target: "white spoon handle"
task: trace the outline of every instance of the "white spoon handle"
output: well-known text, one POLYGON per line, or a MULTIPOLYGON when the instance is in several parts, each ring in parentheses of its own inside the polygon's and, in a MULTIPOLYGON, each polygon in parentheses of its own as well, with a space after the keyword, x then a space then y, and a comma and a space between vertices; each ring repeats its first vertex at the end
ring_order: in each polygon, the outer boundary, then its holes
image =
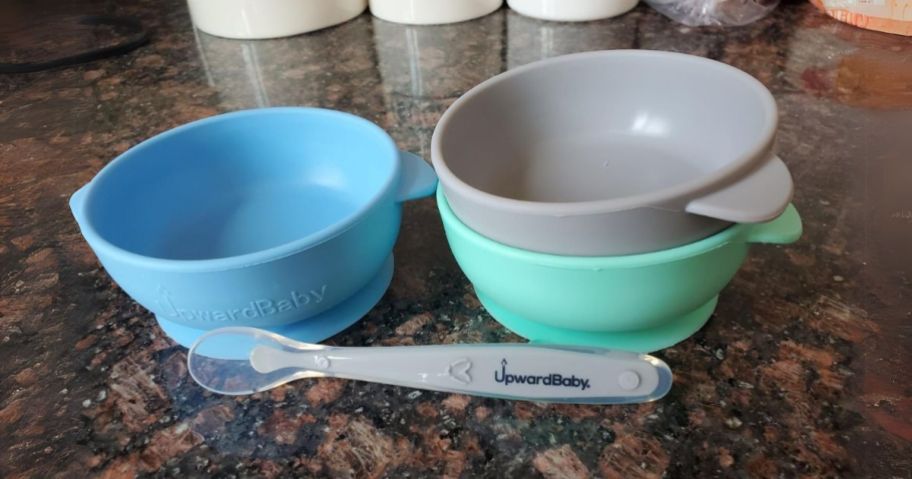
POLYGON ((296 369, 316 372, 328 376, 424 389, 512 399, 572 403, 609 404, 650 401, 664 396, 671 387, 672 375, 667 365, 657 358, 633 353, 529 344, 482 344, 478 345, 450 345, 358 348, 324 347, 318 349, 293 351, 278 349, 265 345, 255 346, 249 360, 256 371, 265 374, 286 370, 292 375, 296 369))

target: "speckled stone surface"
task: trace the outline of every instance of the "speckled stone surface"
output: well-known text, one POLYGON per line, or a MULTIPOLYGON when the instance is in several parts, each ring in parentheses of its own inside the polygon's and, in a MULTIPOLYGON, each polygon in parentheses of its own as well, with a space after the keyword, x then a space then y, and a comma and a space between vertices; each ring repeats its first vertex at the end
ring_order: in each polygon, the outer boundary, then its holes
MULTIPOLYGON (((115 8, 109 1, 86 6, 139 16, 152 33, 152 43, 130 54, 63 70, 0 78, 0 477, 164 476, 481 477, 912 477, 912 250, 912 112, 912 42, 905 38, 861 30, 834 22, 801 1, 782 4, 772 16, 745 28, 700 30, 675 25, 643 5, 618 19, 584 24, 543 23, 503 10, 482 19, 452 26, 415 28, 386 23, 364 15, 347 24, 313 34, 275 41, 237 42, 194 33, 183 2, 149 0, 115 8), (369 118, 387 129, 402 148, 427 155, 431 132, 440 115, 464 90, 505 69, 566 52, 619 48, 666 49, 708 56, 740 67, 763 81, 777 96, 781 118, 779 150, 796 181, 795 203, 805 218, 806 232, 801 242, 785 247, 759 246, 721 298, 716 314, 702 331, 683 343, 658 353, 677 373, 672 393, 658 403, 611 407, 563 406, 473 398, 337 380, 309 380, 250 397, 232 398, 207 394, 187 376, 184 350, 163 337, 152 317, 113 284, 80 236, 67 208, 67 197, 117 155, 145 138, 186 122, 226 111, 268 105, 314 105, 344 110, 369 118)), ((407 205, 391 290, 363 321, 332 339, 333 344, 370 345, 519 341, 485 314, 448 250, 432 198, 407 205)), ((32 7, 12 11, 17 16, 44 10, 32 7)))

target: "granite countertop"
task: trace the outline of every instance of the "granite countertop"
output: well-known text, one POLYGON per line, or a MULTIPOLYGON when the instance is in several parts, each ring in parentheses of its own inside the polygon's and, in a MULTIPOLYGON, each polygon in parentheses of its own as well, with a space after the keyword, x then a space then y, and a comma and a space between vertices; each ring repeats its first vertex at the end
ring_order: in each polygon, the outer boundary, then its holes
MULTIPOLYGON (((912 148, 912 40, 863 30, 834 22, 804 2, 783 3, 770 17, 742 29, 693 29, 674 24, 643 5, 621 18, 583 24, 542 23, 505 10, 475 21, 442 27, 407 27, 364 16, 325 31, 283 40, 244 43, 194 33, 183 2, 148 0, 118 7, 109 2, 82 2, 83 7, 138 16, 151 32, 151 43, 131 53, 75 67, 0 79, 0 477, 252 476, 645 477, 912 477, 912 275, 912 148), (510 402, 327 379, 303 381, 250 397, 234 398, 207 394, 187 376, 185 350, 162 336, 152 317, 113 284, 81 237, 67 207, 67 197, 118 154, 145 138, 183 123, 225 111, 274 105, 313 105, 349 111, 384 126, 402 148, 428 156, 430 136, 440 114, 465 90, 505 69, 567 52, 621 48, 663 49, 707 56, 735 65, 765 82, 779 101, 781 123, 777 148, 796 179, 795 203, 804 216, 806 232, 800 242, 784 247, 758 246, 722 296, 714 318, 693 338, 658 353, 677 374, 672 392, 661 401, 644 405, 600 407, 510 402)), ((432 198, 408 204, 396 252, 396 273, 389 292, 364 320, 330 341, 341 346, 520 341, 485 314, 449 252, 432 198)), ((65 32, 46 31, 50 43, 73 46, 65 32)), ((43 11, 40 2, 18 11, 19 16, 43 11)))

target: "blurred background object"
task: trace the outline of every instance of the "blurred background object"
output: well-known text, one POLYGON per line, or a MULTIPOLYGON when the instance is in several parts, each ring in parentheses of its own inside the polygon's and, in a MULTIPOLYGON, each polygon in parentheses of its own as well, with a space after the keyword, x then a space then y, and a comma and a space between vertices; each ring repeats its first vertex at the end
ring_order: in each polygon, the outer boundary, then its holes
POLYGON ((441 24, 461 22, 484 16, 498 9, 503 4, 502 0, 370 0, 370 9, 373 15, 386 21, 399 23, 421 25, 441 24))
POLYGON ((213 35, 229 38, 244 39, 260 39, 290 36, 317 30, 347 21, 361 14, 367 6, 367 0, 187 0, 192 19, 197 28, 213 35))
POLYGON ((912 0, 811 0, 811 3, 831 17, 843 22, 866 29, 898 34, 912 37, 912 0))
POLYGON ((67 5, 58 5, 54 2, 40 1, 29 3, 22 0, 5 1, 0 7, 0 73, 22 73, 44 70, 78 64, 125 53, 134 50, 148 41, 147 31, 136 17, 110 14, 110 9, 97 4, 77 1, 67 5))
POLYGON ((521 14, 536 18, 555 21, 588 21, 608 18, 623 14, 634 8, 640 0, 508 0, 509 7, 521 14))
POLYGON ((645 0, 649 5, 670 19, 688 26, 743 26, 754 22, 764 17, 774 10, 778 4, 780 0, 645 0))

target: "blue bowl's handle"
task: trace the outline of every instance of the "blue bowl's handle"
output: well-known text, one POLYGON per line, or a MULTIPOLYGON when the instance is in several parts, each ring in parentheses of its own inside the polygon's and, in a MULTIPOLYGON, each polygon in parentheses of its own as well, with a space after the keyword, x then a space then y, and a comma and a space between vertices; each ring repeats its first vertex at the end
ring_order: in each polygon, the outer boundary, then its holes
POLYGON ((752 225, 747 236, 747 241, 751 243, 786 244, 792 243, 798 240, 801 236, 803 231, 803 227, 801 219, 794 205, 789 204, 781 215, 775 219, 769 222, 752 225))
POLYGON ((429 196, 435 192, 437 184, 437 177, 432 167, 420 157, 414 154, 400 150, 399 155, 401 167, 401 173, 399 186, 397 194, 397 200, 401 202, 409 200, 421 198, 429 196))
POLYGON ((85 199, 88 189, 91 184, 91 182, 84 185, 71 195, 69 202, 70 209, 77 223, 82 225, 85 214, 85 199))

